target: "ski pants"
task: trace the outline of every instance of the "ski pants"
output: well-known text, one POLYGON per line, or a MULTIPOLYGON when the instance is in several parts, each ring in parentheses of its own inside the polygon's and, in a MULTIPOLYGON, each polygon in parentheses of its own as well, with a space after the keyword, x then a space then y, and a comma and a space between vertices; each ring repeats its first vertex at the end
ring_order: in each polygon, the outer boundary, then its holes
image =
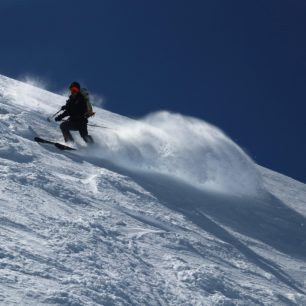
POLYGON ((64 137, 65 142, 70 141, 72 141, 73 143, 74 140, 70 132, 71 131, 79 131, 80 135, 86 143, 93 143, 93 140, 91 136, 89 134, 88 136, 87 124, 87 120, 81 120, 75 121, 71 120, 67 120, 60 124, 60 128, 64 137))

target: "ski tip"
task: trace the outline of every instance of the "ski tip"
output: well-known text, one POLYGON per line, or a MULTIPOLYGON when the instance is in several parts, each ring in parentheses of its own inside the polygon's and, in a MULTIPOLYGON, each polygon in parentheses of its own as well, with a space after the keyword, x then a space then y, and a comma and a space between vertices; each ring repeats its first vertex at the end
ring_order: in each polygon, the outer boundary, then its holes
POLYGON ((34 141, 41 142, 45 141, 41 138, 39 137, 38 137, 34 137, 34 141))

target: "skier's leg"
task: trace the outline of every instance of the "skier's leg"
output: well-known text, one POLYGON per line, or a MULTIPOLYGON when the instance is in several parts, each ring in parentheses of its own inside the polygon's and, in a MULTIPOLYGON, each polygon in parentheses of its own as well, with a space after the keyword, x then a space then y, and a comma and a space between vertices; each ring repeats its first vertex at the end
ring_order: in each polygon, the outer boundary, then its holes
POLYGON ((86 143, 93 144, 94 142, 94 141, 91 135, 88 135, 83 138, 86 143))
POLYGON ((74 140, 70 132, 71 129, 73 129, 69 121, 66 121, 60 124, 60 128, 62 132, 65 142, 71 141, 73 142, 74 140))
POLYGON ((88 135, 87 123, 85 123, 80 126, 79 131, 80 135, 86 143, 94 143, 92 136, 88 135))

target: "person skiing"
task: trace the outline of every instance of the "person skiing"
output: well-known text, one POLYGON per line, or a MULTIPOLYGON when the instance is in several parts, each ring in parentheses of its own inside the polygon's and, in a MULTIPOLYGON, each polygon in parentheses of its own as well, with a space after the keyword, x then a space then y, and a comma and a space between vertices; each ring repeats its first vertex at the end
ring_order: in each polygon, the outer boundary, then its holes
POLYGON ((71 93, 65 105, 61 107, 62 113, 56 117, 55 116, 55 121, 60 121, 65 117, 69 116, 68 120, 65 121, 60 124, 60 128, 62 132, 65 142, 69 141, 74 142, 74 140, 70 132, 71 131, 79 131, 80 135, 86 143, 93 143, 93 139, 88 133, 87 125, 88 123, 88 117, 92 115, 92 108, 90 113, 88 108, 89 102, 87 102, 86 98, 82 92, 80 84, 77 82, 72 82, 69 88, 71 93))

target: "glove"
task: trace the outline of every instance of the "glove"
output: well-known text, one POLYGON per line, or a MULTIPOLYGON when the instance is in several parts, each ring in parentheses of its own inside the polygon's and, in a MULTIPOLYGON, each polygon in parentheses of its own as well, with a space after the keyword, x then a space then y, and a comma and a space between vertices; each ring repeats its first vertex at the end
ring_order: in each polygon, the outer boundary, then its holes
POLYGON ((61 107, 61 111, 62 111, 66 109, 66 105, 65 105, 61 107))
POLYGON ((60 115, 54 118, 56 119, 53 120, 57 121, 61 121, 62 120, 62 116, 60 115))

